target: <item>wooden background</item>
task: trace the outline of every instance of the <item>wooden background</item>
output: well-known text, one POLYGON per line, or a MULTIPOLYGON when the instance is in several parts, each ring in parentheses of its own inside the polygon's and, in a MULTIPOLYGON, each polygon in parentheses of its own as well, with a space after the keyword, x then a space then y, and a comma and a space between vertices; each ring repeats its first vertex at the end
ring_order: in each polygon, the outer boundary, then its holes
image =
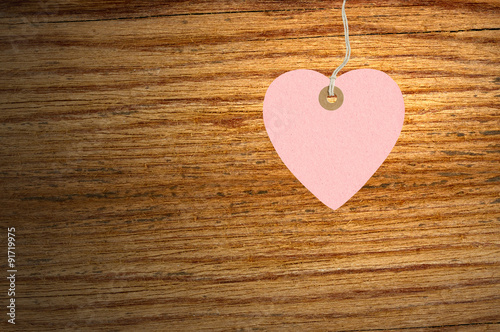
POLYGON ((376 331, 383 330, 448 331, 500 331, 500 292, 499 59, 500 1, 350 0, 347 5, 353 56, 344 71, 367 67, 385 71, 399 84, 405 98, 406 114, 401 136, 390 156, 363 188, 341 208, 333 212, 309 193, 282 163, 267 136, 262 119, 262 102, 269 83, 286 71, 307 67, 329 76, 345 55, 340 1, 133 1, 3 1, 0 5, 0 220, 2 231, 0 246, 6 251, 8 227, 17 228, 16 326, 7 325, 6 252, 1 261, 1 331, 376 331))

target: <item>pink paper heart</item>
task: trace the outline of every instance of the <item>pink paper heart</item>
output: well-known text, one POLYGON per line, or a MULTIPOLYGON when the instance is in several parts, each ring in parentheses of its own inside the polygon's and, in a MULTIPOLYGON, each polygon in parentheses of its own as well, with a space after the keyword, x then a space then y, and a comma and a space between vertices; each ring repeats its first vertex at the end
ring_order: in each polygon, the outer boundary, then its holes
POLYGON ((266 93, 263 105, 263 116, 266 129, 272 143, 283 162, 304 186, 321 201, 330 208, 337 209, 353 196, 371 177, 387 157, 394 146, 400 134, 404 119, 404 100, 398 85, 386 74, 380 71, 371 69, 362 69, 350 71, 338 77, 334 84, 343 91, 344 99, 342 106, 334 111, 325 110, 319 103, 319 92, 329 84, 329 78, 315 71, 302 69, 284 73, 272 82, 266 93))

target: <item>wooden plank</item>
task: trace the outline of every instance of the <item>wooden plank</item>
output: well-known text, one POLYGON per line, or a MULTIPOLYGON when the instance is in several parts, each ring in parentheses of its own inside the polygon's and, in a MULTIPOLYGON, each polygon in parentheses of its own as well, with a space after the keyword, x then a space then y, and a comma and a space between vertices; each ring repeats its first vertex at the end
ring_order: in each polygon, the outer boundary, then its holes
MULTIPOLYGON (((365 330, 494 331, 500 329, 499 198, 499 77, 498 38, 500 6, 497 1, 348 1, 352 57, 346 69, 373 68, 386 72, 399 84, 405 99, 406 116, 401 136, 391 154, 367 184, 341 208, 332 212, 307 191, 283 165, 267 136, 262 119, 262 101, 268 85, 283 72, 304 67, 329 75, 344 57, 344 39, 338 1, 173 1, 168 3, 75 1, 71 2, 7 1, 0 5, 0 182, 1 226, 16 227, 18 255, 17 328, 26 331, 74 330, 89 331, 227 331, 354 331, 365 330)), ((14 327, 2 320, 2 330, 14 327)))

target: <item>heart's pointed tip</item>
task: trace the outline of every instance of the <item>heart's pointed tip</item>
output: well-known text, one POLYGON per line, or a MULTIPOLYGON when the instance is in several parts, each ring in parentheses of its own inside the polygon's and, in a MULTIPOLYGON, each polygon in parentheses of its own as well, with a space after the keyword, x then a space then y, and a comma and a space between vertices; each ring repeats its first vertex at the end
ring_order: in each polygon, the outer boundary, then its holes
POLYGON ((332 210, 335 211, 337 210, 347 203, 347 201, 344 202, 339 204, 338 202, 332 203, 325 203, 323 200, 322 202, 323 204, 332 210))
POLYGON ((341 206, 327 206, 333 211, 334 211, 338 210, 341 206))

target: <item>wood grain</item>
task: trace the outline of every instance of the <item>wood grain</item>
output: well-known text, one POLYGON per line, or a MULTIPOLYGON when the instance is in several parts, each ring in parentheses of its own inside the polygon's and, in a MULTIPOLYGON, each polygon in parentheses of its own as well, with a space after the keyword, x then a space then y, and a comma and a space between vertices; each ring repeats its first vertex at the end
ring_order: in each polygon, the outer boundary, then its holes
MULTIPOLYGON (((262 101, 267 88, 276 77, 289 70, 307 68, 329 75, 343 59, 344 40, 339 1, 233 1, 105 2, 83 0, 70 2, 4 1, 0 6, 0 196, 2 229, 15 226, 17 239, 16 326, 2 320, 2 330, 37 331, 380 331, 500 331, 499 62, 500 3, 493 0, 467 1, 349 1, 347 9, 351 34, 352 58, 345 70, 369 68, 385 71, 398 83, 405 97, 406 115, 401 137, 389 157, 363 188, 341 208, 332 212, 308 192, 283 165, 268 138, 262 121, 262 101)), ((2 276, 2 303, 7 304, 7 280, 2 276)), ((2 271, 7 271, 6 259, 1 261, 2 271)), ((6 249, 7 234, 0 237, 6 249)))

